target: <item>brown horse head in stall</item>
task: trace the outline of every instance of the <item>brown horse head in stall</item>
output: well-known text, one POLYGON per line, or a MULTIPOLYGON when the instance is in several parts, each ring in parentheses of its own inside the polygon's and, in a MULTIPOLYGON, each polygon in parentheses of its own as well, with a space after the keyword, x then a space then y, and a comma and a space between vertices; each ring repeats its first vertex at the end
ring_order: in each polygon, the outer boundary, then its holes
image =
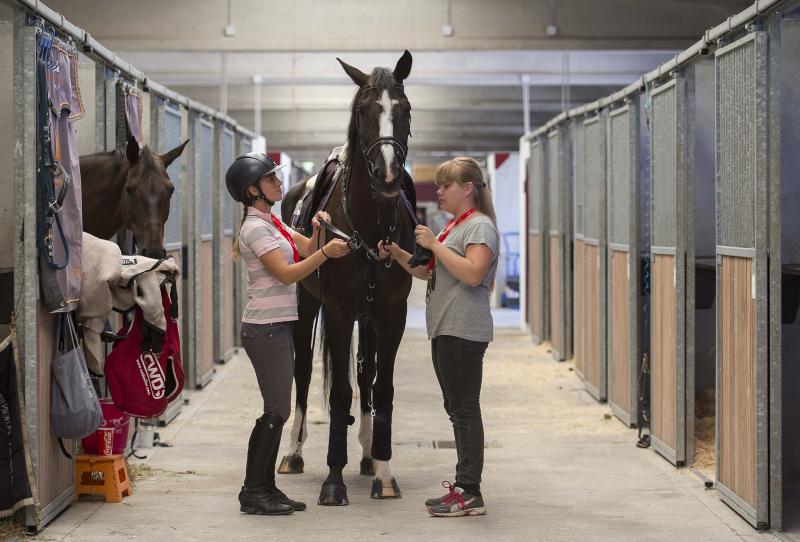
POLYGON ((181 155, 188 141, 162 155, 154 154, 147 146, 140 148, 135 138, 130 137, 126 147, 79 157, 82 183, 83 223, 84 231, 102 239, 108 239, 124 228, 132 230, 143 257, 163 258, 166 253, 164 246, 164 227, 169 214, 171 198, 175 188, 167 172, 171 163, 181 155))

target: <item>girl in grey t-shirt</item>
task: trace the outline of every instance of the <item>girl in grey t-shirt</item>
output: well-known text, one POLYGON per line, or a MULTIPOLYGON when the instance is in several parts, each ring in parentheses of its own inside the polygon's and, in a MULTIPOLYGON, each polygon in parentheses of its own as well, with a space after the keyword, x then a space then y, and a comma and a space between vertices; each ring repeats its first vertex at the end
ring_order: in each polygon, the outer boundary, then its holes
POLYGON ((442 208, 454 217, 436 237, 428 227, 416 226, 416 243, 433 251, 434 258, 429 266, 409 267, 411 255, 395 244, 380 244, 381 256, 394 258, 412 276, 428 281, 426 316, 428 336, 431 342, 434 369, 443 394, 445 408, 453 424, 458 458, 455 483, 443 482, 449 490, 447 495, 425 501, 429 512, 433 516, 460 516, 484 514, 486 510, 480 489, 484 448, 484 435, 480 407, 483 356, 492 337, 493 326, 489 298, 496 271, 499 251, 499 239, 491 197, 478 164, 473 158, 459 157, 439 165, 436 174, 437 194, 442 208))

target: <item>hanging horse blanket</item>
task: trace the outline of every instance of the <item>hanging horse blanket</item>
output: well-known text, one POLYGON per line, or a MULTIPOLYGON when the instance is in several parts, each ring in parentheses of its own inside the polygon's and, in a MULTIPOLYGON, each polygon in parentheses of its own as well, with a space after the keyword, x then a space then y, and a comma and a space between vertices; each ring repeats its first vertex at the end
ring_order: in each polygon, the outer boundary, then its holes
MULTIPOLYGON (((58 235, 54 235, 53 246, 54 260, 59 263, 68 260, 66 268, 56 271, 56 278, 62 298, 56 301, 45 297, 48 312, 69 312, 77 307, 81 283, 82 200, 81 191, 81 182, 77 141, 72 123, 85 115, 78 84, 77 57, 75 53, 55 43, 50 50, 47 66, 47 94, 50 109, 48 113, 51 138, 51 147, 53 160, 62 166, 70 180, 70 186, 64 199, 60 213, 66 246, 58 235)), ((63 182, 63 172, 55 177, 56 193, 63 182)))
POLYGON ((35 487, 23 421, 24 415, 23 402, 19 394, 21 389, 21 377, 16 354, 16 341, 13 333, 0 344, 0 518, 11 516, 19 509, 34 504, 35 487))
POLYGON ((104 331, 106 322, 112 310, 123 312, 139 306, 147 323, 163 332, 167 331, 167 321, 163 311, 160 285, 168 274, 179 274, 178 266, 172 259, 158 260, 137 255, 131 256, 122 255, 118 246, 114 242, 99 239, 84 232, 83 237, 84 252, 80 298, 76 320, 82 325, 86 360, 89 370, 96 374, 103 374, 103 360, 100 335, 104 331))

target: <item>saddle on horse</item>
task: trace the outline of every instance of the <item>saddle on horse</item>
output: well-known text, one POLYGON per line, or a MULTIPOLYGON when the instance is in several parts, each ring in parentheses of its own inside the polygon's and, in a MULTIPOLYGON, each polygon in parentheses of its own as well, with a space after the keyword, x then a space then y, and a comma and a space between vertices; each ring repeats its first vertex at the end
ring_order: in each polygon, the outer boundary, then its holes
MULTIPOLYGON (((346 183, 346 168, 340 159, 343 147, 336 147, 318 173, 308 179, 306 190, 295 206, 291 219, 291 227, 307 236, 311 236, 311 219, 317 211, 325 208, 337 187, 342 183, 346 183)), ((411 221, 415 226, 420 224, 416 211, 416 193, 412 178, 408 172, 403 170, 398 206, 409 216, 411 221)), ((398 241, 403 248, 412 253, 411 266, 426 265, 431 257, 430 251, 414 244, 412 232, 410 239, 398 241)), ((335 234, 340 234, 339 230, 333 229, 335 234)))

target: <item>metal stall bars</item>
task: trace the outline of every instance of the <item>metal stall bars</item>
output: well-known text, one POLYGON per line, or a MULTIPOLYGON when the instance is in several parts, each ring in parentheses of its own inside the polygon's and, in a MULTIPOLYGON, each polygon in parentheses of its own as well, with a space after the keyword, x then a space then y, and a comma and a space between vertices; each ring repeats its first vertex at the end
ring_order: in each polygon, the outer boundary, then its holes
POLYGON ((652 235, 651 258, 652 282, 652 325, 651 340, 652 366, 651 386, 652 432, 651 440, 655 449, 675 464, 684 464, 686 457, 686 360, 685 335, 686 273, 685 195, 687 182, 686 161, 687 104, 685 99, 678 99, 679 94, 686 96, 686 77, 677 76, 652 92, 651 145, 651 174, 652 198, 651 205, 652 235))
POLYGON ((608 123, 608 164, 607 193, 608 271, 607 275, 608 311, 607 355, 608 359, 608 400, 614 414, 629 427, 636 426, 638 417, 638 375, 644 351, 644 305, 647 301, 642 288, 640 256, 649 245, 642 219, 645 210, 648 178, 643 158, 648 152, 642 140, 641 115, 642 95, 634 95, 622 105, 610 111, 608 123))
POLYGON ((191 386, 198 389, 204 387, 214 375, 213 314, 212 298, 213 282, 213 201, 212 194, 214 190, 216 154, 214 150, 214 124, 206 113, 196 109, 190 112, 190 123, 192 136, 191 155, 193 157, 190 178, 185 195, 186 211, 184 215, 184 236, 190 241, 187 245, 187 264, 183 272, 188 282, 190 336, 194 337, 192 354, 183 360, 188 380, 191 386))
MULTIPOLYGON (((183 232, 182 221, 186 187, 186 151, 184 154, 175 159, 166 170, 175 190, 170 200, 169 215, 164 227, 164 245, 167 255, 179 263, 182 283, 186 285, 183 232)), ((155 149, 160 152, 177 147, 187 138, 187 112, 178 105, 164 97, 153 92, 150 100, 151 140, 155 149)), ((178 325, 181 330, 181 356, 183 360, 190 355, 192 341, 187 329, 188 302, 184 286, 180 300, 179 321, 178 325)), ((159 425, 165 425, 172 421, 181 411, 183 403, 180 399, 171 403, 166 411, 158 420, 159 425)))
POLYGON ((576 151, 576 170, 580 167, 582 174, 580 195, 576 187, 576 206, 580 204, 582 234, 576 241, 576 259, 582 266, 580 281, 576 272, 575 288, 581 290, 581 310, 575 314, 576 329, 580 327, 579 335, 583 343, 580 348, 582 357, 581 364, 586 389, 596 400, 605 401, 607 394, 606 326, 606 184, 606 113, 599 113, 586 119, 577 118, 575 126, 576 139, 581 138, 581 149, 576 151))
POLYGON ((227 193, 224 181, 225 173, 235 158, 235 131, 229 124, 222 124, 217 131, 219 142, 219 169, 215 186, 215 200, 219 209, 215 210, 216 224, 215 231, 220 241, 216 250, 215 261, 220 274, 216 281, 214 306, 222 309, 214 311, 217 322, 215 328, 215 359, 223 363, 229 360, 235 351, 235 321, 236 316, 234 308, 234 266, 231 256, 234 240, 234 232, 238 225, 237 217, 234 217, 233 201, 227 193))
POLYGON ((528 274, 528 309, 530 330, 534 344, 540 344, 549 338, 548 307, 548 292, 547 235, 547 199, 548 187, 546 171, 546 138, 540 136, 532 139, 530 143, 530 157, 528 163, 528 274))
POLYGON ((708 60, 700 60, 677 71, 673 77, 652 92, 651 143, 651 268, 652 274, 651 305, 651 342, 652 364, 651 386, 652 440, 655 449, 673 464, 682 465, 694 461, 695 388, 708 386, 708 380, 713 378, 714 344, 707 339, 714 336, 714 290, 709 281, 713 284, 713 211, 714 207, 713 180, 713 120, 713 67, 708 60), (700 285, 696 296, 696 279, 700 285))
POLYGON ((716 467, 717 489, 723 500, 756 527, 767 528, 769 521, 770 460, 769 455, 769 340, 771 319, 769 303, 769 247, 771 227, 781 228, 779 220, 770 225, 769 189, 780 190, 780 179, 770 179, 768 166, 772 155, 765 151, 768 146, 768 37, 766 32, 753 32, 716 52, 716 150, 717 154, 716 195, 717 313, 717 412, 716 467))
POLYGON ((571 193, 572 181, 568 125, 563 123, 548 131, 544 131, 542 139, 546 139, 545 179, 547 184, 546 191, 547 208, 544 212, 547 219, 547 237, 545 241, 547 260, 545 289, 548 291, 546 296, 548 311, 547 321, 553 359, 560 361, 568 359, 572 356, 572 257, 571 249, 572 233, 571 193))

